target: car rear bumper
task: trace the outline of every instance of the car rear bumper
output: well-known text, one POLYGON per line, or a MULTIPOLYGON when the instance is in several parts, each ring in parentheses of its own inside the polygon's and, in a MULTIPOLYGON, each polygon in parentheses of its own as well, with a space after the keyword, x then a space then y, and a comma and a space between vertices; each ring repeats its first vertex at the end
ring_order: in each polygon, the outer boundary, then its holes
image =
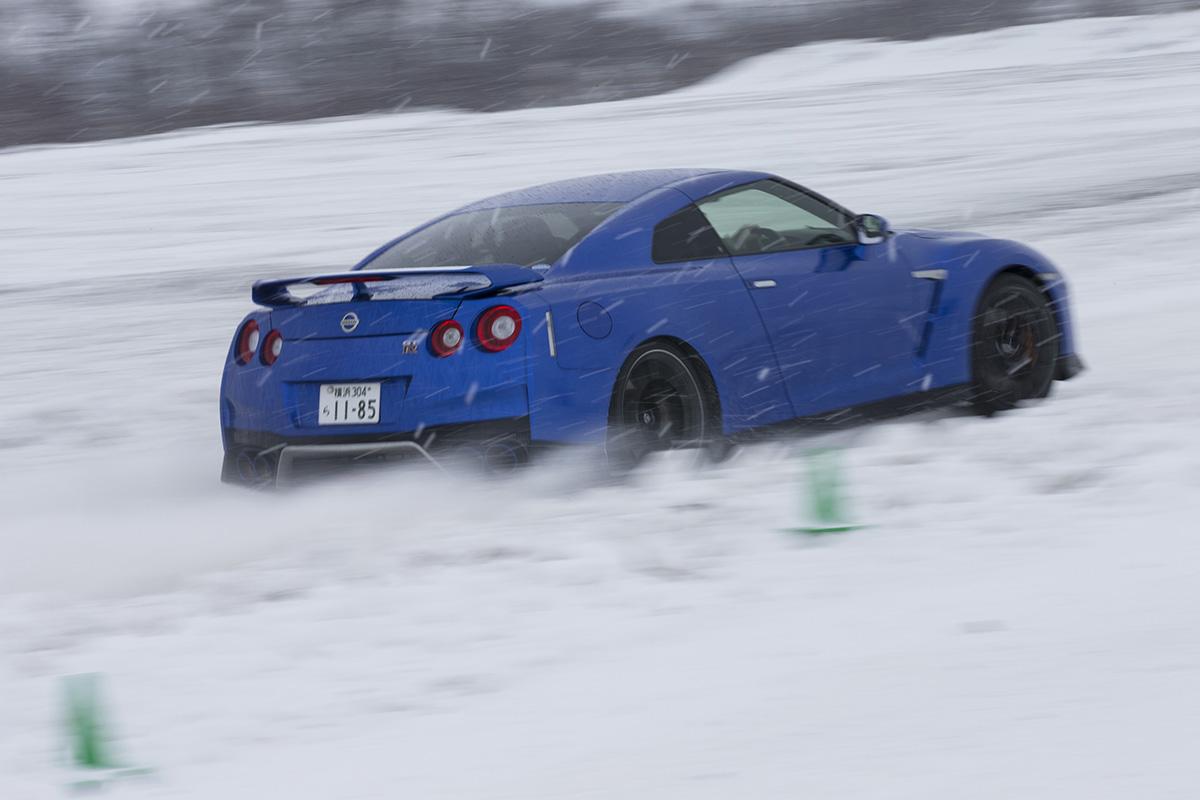
POLYGON ((1055 379, 1064 381, 1069 380, 1084 371, 1086 368, 1082 360, 1077 354, 1071 353, 1059 357, 1056 364, 1055 379))
POLYGON ((223 482, 253 486, 280 486, 303 481, 307 475, 343 471, 347 468, 375 463, 419 460, 438 465, 446 458, 458 456, 480 461, 486 466, 499 466, 523 462, 530 446, 529 417, 520 417, 440 426, 404 432, 364 433, 330 436, 284 436, 273 432, 232 429, 224 429, 225 452, 221 477, 223 482))

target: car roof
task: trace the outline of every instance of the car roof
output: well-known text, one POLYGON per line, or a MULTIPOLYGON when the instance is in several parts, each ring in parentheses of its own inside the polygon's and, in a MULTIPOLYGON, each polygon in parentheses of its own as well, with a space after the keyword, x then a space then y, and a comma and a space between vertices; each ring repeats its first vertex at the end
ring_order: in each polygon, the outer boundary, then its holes
POLYGON ((725 176, 732 179, 742 175, 752 179, 761 174, 731 170, 705 169, 657 169, 607 173, 552 182, 503 193, 481 200, 459 209, 453 213, 512 206, 580 202, 603 202, 626 203, 656 190, 704 176, 725 176))

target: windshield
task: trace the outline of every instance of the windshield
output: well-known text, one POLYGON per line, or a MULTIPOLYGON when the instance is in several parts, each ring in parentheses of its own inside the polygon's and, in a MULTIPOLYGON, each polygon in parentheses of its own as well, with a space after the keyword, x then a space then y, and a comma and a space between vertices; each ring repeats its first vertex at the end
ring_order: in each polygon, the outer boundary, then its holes
POLYGON ((621 203, 562 203, 555 204, 515 206, 467 212, 444 218, 404 238, 366 264, 365 269, 378 270, 507 263, 528 266, 554 263, 619 207, 621 203))

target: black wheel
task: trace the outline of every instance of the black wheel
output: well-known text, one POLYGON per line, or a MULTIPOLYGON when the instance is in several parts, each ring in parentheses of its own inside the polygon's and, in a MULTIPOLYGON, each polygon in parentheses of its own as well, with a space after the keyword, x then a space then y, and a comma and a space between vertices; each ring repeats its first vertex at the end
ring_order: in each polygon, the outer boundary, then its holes
POLYGON ((1059 335, 1054 315, 1045 296, 1035 284, 1020 276, 1007 274, 999 277, 985 291, 974 319, 972 351, 972 402, 982 413, 989 414, 1013 408, 1024 400, 1046 397, 1050 393, 1059 351, 1059 335))
POLYGON ((716 393, 697 358, 688 355, 669 343, 650 342, 641 346, 632 353, 619 373, 610 408, 607 448, 610 463, 619 468, 631 468, 653 451, 693 448, 720 450, 724 440, 720 432, 716 393))

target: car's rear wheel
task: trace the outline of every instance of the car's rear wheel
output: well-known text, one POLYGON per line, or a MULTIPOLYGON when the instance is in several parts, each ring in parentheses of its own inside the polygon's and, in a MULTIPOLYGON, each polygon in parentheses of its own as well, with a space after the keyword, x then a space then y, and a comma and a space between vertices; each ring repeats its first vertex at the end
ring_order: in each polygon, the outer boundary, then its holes
POLYGON ((634 467, 652 452, 693 448, 719 455, 724 449, 720 428, 716 393, 700 360, 668 342, 650 342, 639 347, 629 357, 619 373, 610 407, 609 428, 606 447, 610 464, 619 469, 634 467))
POLYGON ((1025 400, 1046 397, 1050 392, 1059 351, 1059 335, 1053 312, 1043 292, 1028 279, 1012 274, 1000 275, 985 291, 974 319, 972 351, 972 402, 981 413, 989 414, 1013 408, 1025 400))

